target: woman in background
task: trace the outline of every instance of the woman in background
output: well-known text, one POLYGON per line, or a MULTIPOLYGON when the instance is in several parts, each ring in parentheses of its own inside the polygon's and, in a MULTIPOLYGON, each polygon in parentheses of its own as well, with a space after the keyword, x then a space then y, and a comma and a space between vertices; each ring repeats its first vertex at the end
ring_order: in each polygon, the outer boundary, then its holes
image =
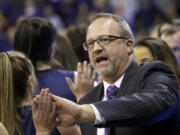
MULTIPOLYGON (((35 130, 35 129, 32 116, 32 111, 31 102, 33 90, 35 89, 36 84, 36 80, 33 66, 31 62, 26 56, 19 52, 11 51, 10 52, 4 53, 0 53, 0 78, 1 82, 0 87, 0 120, 3 123, 10 135, 35 135, 37 130, 35 130)), ((71 127, 66 129, 61 127, 54 128, 56 124, 54 124, 51 135, 60 135, 59 131, 60 132, 64 135, 69 134, 79 134, 79 130, 78 127, 71 127)), ((48 121, 46 121, 46 125, 49 125, 48 121)))
POLYGON ((36 73, 36 75, 40 89, 45 88, 49 88, 54 95, 60 96, 76 102, 76 97, 74 96, 66 82, 65 78, 68 77, 74 80, 74 72, 72 71, 68 71, 60 69, 54 69, 51 62, 53 53, 53 46, 56 36, 56 32, 54 28, 51 23, 46 20, 46 19, 38 17, 27 17, 22 20, 18 25, 17 29, 15 33, 14 44, 14 50, 20 51, 24 53, 31 61, 35 69, 36 73))
POLYGON ((135 58, 137 62, 141 63, 154 61, 156 60, 161 61, 167 64, 173 71, 176 75, 179 84, 180 86, 180 69, 179 69, 177 61, 175 56, 172 51, 169 47, 166 42, 158 38, 153 38, 149 37, 140 40, 135 43, 134 50, 134 58, 135 58))
MULTIPOLYGON (((62 69, 65 70, 69 70, 73 71, 76 70, 77 65, 78 61, 77 57, 73 49, 70 41, 66 35, 57 35, 56 38, 54 45, 54 51, 53 55, 54 61, 52 62, 54 62, 58 61, 62 66, 62 68, 60 66, 58 67, 62 69)), ((59 64, 53 63, 53 67, 57 68, 55 66, 59 64)))
POLYGON ((4 125, 8 131, 10 135, 30 135, 35 134, 35 129, 33 125, 31 110, 31 101, 32 91, 34 88, 35 81, 33 67, 29 59, 28 59, 22 54, 17 52, 11 51, 13 52, 4 53, 0 53, 0 81, 1 79, 0 90, 0 120, 4 125))
POLYGON ((85 24, 81 24, 77 25, 73 25, 67 28, 66 33, 66 34, 70 41, 73 49, 75 53, 75 54, 77 57, 79 62, 84 63, 82 62, 87 61, 89 64, 89 59, 87 51, 84 51, 83 45, 82 45, 86 40, 86 35, 88 26, 85 24))

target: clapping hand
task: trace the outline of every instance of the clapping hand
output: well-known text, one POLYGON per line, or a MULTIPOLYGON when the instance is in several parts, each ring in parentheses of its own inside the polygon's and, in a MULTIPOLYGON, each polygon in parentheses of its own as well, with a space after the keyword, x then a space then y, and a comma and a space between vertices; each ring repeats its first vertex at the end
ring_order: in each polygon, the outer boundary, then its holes
POLYGON ((55 95, 50 94, 48 89, 42 89, 40 95, 36 96, 33 100, 32 106, 33 118, 34 123, 36 130, 36 135, 50 135, 53 129, 54 129, 56 125, 60 131, 62 135, 71 135, 69 134, 77 135, 81 135, 80 129, 77 127, 76 123, 79 122, 88 122, 93 123, 95 119, 95 115, 91 106, 89 105, 79 105, 67 99, 55 96, 55 95))
POLYGON ((59 97, 52 95, 53 96, 53 100, 56 102, 57 108, 57 117, 59 122, 59 126, 66 127, 74 126, 77 122, 82 122, 93 123, 95 119, 95 114, 93 110, 91 105, 87 104, 81 105, 75 103, 67 99, 59 97))
POLYGON ((37 96, 33 99, 32 106, 33 119, 36 130, 36 135, 50 135, 53 129, 55 128, 56 124, 56 102, 54 102, 53 103, 51 94, 50 94, 48 89, 42 89, 40 95, 37 96))

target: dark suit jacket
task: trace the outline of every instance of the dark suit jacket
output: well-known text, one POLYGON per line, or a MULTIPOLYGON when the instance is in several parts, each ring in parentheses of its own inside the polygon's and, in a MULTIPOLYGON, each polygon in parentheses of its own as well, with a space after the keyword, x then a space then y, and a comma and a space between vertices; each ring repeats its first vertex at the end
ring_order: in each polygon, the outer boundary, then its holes
POLYGON ((97 127, 109 127, 109 135, 173 135, 180 135, 180 106, 179 89, 176 80, 175 76, 169 68, 164 63, 156 61, 157 62, 148 63, 140 65, 133 61, 129 68, 127 70, 124 77, 120 88, 116 97, 117 99, 100 102, 102 98, 103 94, 103 84, 101 83, 80 100, 79 104, 93 103, 100 112, 105 119, 105 124, 101 125, 95 125, 83 123, 80 124, 81 130, 83 135, 96 135, 97 127))

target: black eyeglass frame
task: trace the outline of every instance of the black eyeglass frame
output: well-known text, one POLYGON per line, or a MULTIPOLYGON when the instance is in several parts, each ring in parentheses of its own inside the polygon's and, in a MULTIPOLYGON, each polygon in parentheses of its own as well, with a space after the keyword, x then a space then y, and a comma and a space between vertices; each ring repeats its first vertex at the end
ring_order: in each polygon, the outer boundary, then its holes
MULTIPOLYGON (((102 44, 103 43, 100 44, 100 42, 103 42, 102 40, 105 40, 105 37, 107 41, 108 39, 108 43, 104 44, 103 44, 104 45, 108 44, 112 41, 118 39, 127 39, 125 40, 130 39, 129 37, 125 37, 110 35, 103 35, 99 37, 95 40, 93 40, 89 41, 90 43, 91 42, 93 46, 96 41, 97 43, 101 45, 102 45, 102 44)), ((88 46, 88 41, 86 41, 86 42, 83 43, 83 47, 85 51, 88 51, 89 47, 88 46)))

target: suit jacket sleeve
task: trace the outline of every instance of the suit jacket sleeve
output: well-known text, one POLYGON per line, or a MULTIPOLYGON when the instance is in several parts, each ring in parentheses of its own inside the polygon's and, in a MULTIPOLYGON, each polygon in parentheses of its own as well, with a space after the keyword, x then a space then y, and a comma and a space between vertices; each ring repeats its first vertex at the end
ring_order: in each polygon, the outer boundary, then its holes
POLYGON ((106 122, 105 124, 100 126, 106 127, 119 126, 131 126, 150 125, 168 118, 173 114, 176 109, 178 105, 179 99, 178 92, 178 86, 174 75, 167 66, 161 63, 158 63, 154 65, 148 65, 142 66, 138 73, 133 77, 137 79, 126 82, 121 83, 128 83, 129 88, 128 86, 127 90, 134 89, 134 93, 128 95, 122 96, 116 99, 102 102, 98 102, 94 103, 94 104, 104 118, 106 122), (136 83, 131 83, 133 81, 136 83))

